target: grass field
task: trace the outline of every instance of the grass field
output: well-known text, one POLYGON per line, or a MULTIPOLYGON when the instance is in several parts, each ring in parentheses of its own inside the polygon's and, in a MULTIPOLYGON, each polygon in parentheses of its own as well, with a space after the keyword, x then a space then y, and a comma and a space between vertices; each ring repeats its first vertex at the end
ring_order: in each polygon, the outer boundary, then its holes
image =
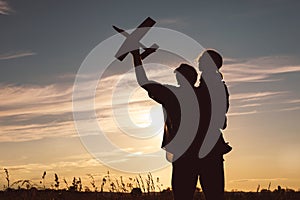
MULTIPOLYGON (((3 200, 41 200, 92 200, 134 200, 132 199, 141 200, 172 200, 173 198, 171 191, 158 192, 152 193, 133 194, 129 193, 102 192, 75 192, 64 190, 52 190, 48 189, 44 190, 30 189, 28 190, 24 189, 15 190, 0 191, 0 199, 3 200)), ((300 200, 300 192, 284 192, 280 193, 276 192, 225 192, 225 200, 300 200)), ((194 200, 205 200, 204 196, 202 192, 196 192, 194 196, 194 200)))
MULTIPOLYGON (((66 179, 61 180, 57 174, 54 174, 53 181, 50 188, 45 186, 46 171, 43 173, 39 182, 34 182, 30 180, 18 180, 11 183, 10 176, 8 169, 4 169, 4 172, 7 185, 4 185, 4 189, 0 191, 0 200, 74 200, 127 200, 131 200, 135 199, 140 200, 172 200, 173 198, 172 190, 169 188, 164 189, 160 183, 158 178, 154 181, 151 173, 148 173, 146 177, 139 175, 134 178, 129 178, 130 182, 125 182, 123 177, 113 178, 108 171, 102 178, 101 183, 96 183, 94 178, 91 174, 87 174, 90 180, 89 187, 83 185, 80 177, 74 177, 72 182, 68 183, 66 179)), ((225 199, 228 200, 300 200, 300 191, 296 191, 288 188, 283 189, 279 186, 273 191, 270 190, 271 183, 270 182, 268 189, 260 189, 260 184, 255 192, 241 192, 239 191, 225 192, 225 199)), ((205 200, 204 195, 200 188, 197 188, 193 199, 205 200)))

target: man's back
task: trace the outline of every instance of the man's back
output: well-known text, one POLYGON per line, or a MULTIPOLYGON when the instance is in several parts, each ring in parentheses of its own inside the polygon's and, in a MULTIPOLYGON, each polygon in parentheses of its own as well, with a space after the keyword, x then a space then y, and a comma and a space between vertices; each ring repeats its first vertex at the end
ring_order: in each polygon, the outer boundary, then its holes
POLYGON ((179 88, 171 85, 164 85, 156 82, 152 82, 152 83, 144 85, 143 87, 148 93, 149 97, 156 101, 158 103, 162 105, 163 109, 165 123, 164 126, 164 134, 162 143, 162 147, 164 147, 170 143, 170 142, 175 136, 177 132, 180 125, 181 119, 181 113, 180 104, 178 100, 177 95, 179 88))

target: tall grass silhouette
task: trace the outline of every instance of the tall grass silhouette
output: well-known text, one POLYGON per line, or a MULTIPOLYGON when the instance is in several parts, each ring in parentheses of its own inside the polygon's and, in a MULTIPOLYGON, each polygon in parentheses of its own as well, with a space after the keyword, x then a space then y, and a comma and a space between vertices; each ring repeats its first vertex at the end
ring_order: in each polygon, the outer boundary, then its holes
MULTIPOLYGON (((143 199, 148 200, 152 199, 163 200, 169 200, 173 199, 172 190, 168 188, 163 189, 163 187, 158 176, 154 181, 152 174, 148 173, 144 178, 140 173, 134 177, 129 177, 127 182, 123 176, 116 177, 112 177, 109 171, 98 180, 91 174, 86 175, 89 181, 89 185, 83 185, 81 177, 73 177, 71 184, 64 178, 61 179, 57 173, 54 173, 54 177, 46 176, 48 172, 44 171, 40 181, 36 183, 36 182, 26 179, 22 180, 18 180, 11 183, 9 169, 4 168, 4 172, 6 184, 3 190, 0 191, 0 199, 6 200, 11 199, 22 199, 26 200, 37 199, 47 199, 51 200, 68 199, 108 199, 106 200, 115 199, 143 199), (50 183, 50 187, 46 187, 46 180, 50 183)), ((255 192, 249 192, 237 191, 225 192, 225 200, 247 200, 254 199, 269 200, 273 199, 284 200, 300 200, 300 191, 296 191, 288 188, 283 189, 280 185, 275 190, 271 191, 271 181, 266 189, 262 189, 259 184, 255 192)), ((206 200, 200 188, 197 188, 193 199, 206 200)))

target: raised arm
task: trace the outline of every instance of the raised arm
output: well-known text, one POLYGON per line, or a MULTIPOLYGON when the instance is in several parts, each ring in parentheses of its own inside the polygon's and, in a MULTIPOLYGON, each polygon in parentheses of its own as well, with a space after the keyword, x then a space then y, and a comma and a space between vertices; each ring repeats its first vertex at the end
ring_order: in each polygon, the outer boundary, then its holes
POLYGON ((139 52, 139 50, 136 50, 131 52, 132 56, 133 54, 133 59, 135 70, 137 81, 140 86, 148 92, 148 96, 157 102, 162 104, 162 103, 167 101, 169 99, 170 93, 174 94, 173 93, 163 85, 159 83, 148 79, 142 63, 142 58, 139 52))
POLYGON ((147 77, 145 70, 144 70, 142 61, 141 56, 139 50, 135 50, 130 53, 133 55, 133 59, 135 70, 137 80, 138 84, 142 87, 150 83, 150 82, 147 77))

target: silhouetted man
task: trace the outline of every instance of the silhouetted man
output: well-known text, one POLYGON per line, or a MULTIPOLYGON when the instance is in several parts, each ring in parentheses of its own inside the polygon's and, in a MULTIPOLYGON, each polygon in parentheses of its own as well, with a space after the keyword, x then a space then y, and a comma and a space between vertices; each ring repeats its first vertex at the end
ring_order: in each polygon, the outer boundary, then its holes
MULTIPOLYGON (((175 69, 176 77, 179 86, 163 85, 148 79, 142 65, 139 50, 132 51, 137 79, 139 85, 148 91, 148 96, 162 105, 164 109, 165 124, 164 129, 164 134, 162 146, 167 152, 167 155, 172 155, 171 159, 173 168, 172 177, 172 187, 175 200, 189 199, 193 199, 193 197, 199 175, 201 185, 207 200, 218 200, 224 199, 224 181, 223 158, 223 154, 232 149, 225 143, 221 133, 216 144, 209 154, 200 160, 198 154, 209 127, 211 118, 211 100, 208 88, 203 78, 201 78, 201 82, 199 87, 194 86, 197 79, 197 71, 191 66, 186 64, 182 64, 175 69)), ((207 66, 208 62, 201 62, 207 66)))

